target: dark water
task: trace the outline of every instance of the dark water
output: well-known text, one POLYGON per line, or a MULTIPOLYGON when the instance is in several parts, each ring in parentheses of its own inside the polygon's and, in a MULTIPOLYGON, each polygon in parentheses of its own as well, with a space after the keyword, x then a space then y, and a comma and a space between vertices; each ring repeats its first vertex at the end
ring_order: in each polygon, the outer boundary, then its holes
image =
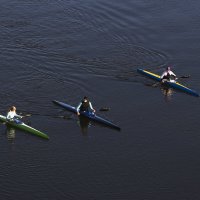
POLYGON ((16 105, 19 112, 32 113, 31 117, 24 119, 34 127, 48 134, 51 140, 46 141, 17 130, 7 130, 4 124, 0 126, 1 163, 0 168, 0 197, 5 200, 16 199, 74 199, 109 200, 113 199, 126 200, 168 200, 199 199, 200 194, 199 190, 200 178, 199 168, 200 162, 199 99, 173 90, 169 97, 164 96, 161 88, 148 86, 152 81, 140 76, 135 72, 138 67, 148 69, 156 73, 161 73, 165 66, 171 65, 178 76, 190 75, 189 79, 179 80, 186 85, 200 91, 199 73, 200 33, 200 23, 199 2, 192 0, 176 1, 137 1, 75 0, 1 0, 0 13, 0 53, 1 103, 0 108, 1 114, 5 114, 9 106, 16 105), (97 111, 102 107, 110 107, 110 112, 97 112, 102 116, 112 120, 123 129, 119 132, 87 121, 89 128, 82 127, 76 116, 71 115, 50 102, 55 99, 77 105, 84 94, 89 96, 97 111), (58 117, 65 115, 66 119, 58 117))

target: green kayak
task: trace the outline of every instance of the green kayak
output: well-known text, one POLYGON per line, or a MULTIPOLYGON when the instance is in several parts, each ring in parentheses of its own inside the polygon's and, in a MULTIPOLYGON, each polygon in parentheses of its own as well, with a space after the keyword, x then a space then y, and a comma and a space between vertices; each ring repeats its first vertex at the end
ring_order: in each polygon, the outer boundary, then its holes
POLYGON ((31 127, 27 125, 23 122, 19 121, 20 122, 8 121, 7 121, 6 117, 2 115, 0 115, 0 121, 6 123, 6 124, 19 129, 30 133, 34 135, 38 136, 45 139, 49 139, 48 135, 46 135, 46 134, 31 127))

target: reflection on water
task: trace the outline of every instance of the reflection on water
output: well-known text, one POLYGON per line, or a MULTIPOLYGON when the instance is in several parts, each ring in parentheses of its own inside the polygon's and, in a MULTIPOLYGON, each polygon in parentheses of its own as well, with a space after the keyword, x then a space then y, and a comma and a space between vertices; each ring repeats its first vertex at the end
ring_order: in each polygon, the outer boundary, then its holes
POLYGON ((9 126, 7 126, 6 133, 6 134, 8 141, 13 142, 15 138, 16 133, 15 135, 15 129, 9 126))
POLYGON ((164 95, 164 98, 166 101, 167 102, 171 101, 173 93, 174 93, 173 89, 168 87, 161 87, 161 89, 164 95))
MULTIPOLYGON (((9 125, 6 125, 6 129, 5 133, 6 131, 6 136, 9 142, 13 142, 16 136, 16 129, 9 125)), ((31 122, 28 120, 26 120, 26 124, 30 126, 31 126, 31 122)), ((18 120, 17 123, 22 123, 22 122, 18 120)))
POLYGON ((80 124, 81 131, 83 135, 87 135, 88 129, 88 128, 91 124, 91 121, 87 118, 83 116, 79 116, 79 126, 80 124))

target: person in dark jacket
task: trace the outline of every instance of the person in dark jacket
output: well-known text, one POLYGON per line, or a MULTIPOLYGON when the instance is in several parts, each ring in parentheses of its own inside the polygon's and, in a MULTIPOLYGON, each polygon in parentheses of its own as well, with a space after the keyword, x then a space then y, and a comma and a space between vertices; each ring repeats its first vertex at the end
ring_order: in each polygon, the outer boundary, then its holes
POLYGON ((80 115, 80 112, 90 112, 91 109, 94 113, 95 111, 95 110, 92 105, 88 98, 88 97, 85 96, 81 102, 79 104, 76 109, 77 109, 77 115, 80 115))

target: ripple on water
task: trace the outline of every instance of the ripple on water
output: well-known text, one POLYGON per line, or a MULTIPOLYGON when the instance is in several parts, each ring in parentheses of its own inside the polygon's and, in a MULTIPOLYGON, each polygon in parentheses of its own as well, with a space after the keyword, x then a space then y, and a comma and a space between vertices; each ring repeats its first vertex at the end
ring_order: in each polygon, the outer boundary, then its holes
POLYGON ((64 98, 67 93, 73 99, 81 94, 92 92, 87 82, 88 76, 94 76, 100 78, 114 79, 118 81, 128 81, 137 82, 135 70, 139 67, 155 67, 165 65, 168 61, 167 55, 152 48, 145 47, 144 41, 149 39, 146 33, 145 23, 143 19, 137 17, 139 12, 146 17, 140 4, 130 2, 122 5, 122 1, 118 1, 114 4, 104 1, 96 1, 95 3, 79 1, 79 5, 77 8, 77 2, 71 1, 45 1, 47 2, 21 0, 16 9, 16 16, 12 15, 7 20, 3 18, 0 22, 4 39, 0 57, 3 62, 2 73, 6 75, 1 79, 6 81, 12 76, 12 82, 8 82, 1 87, 0 90, 4 95, 2 102, 5 107, 16 102, 20 105, 28 106, 32 105, 32 111, 37 110, 41 103, 47 110, 50 105, 49 99, 55 99, 56 95, 64 98), (36 15, 35 11, 36 7, 40 7, 36 15), (22 7, 24 12, 20 14, 22 7), (25 19, 24 17, 29 12, 25 19))

